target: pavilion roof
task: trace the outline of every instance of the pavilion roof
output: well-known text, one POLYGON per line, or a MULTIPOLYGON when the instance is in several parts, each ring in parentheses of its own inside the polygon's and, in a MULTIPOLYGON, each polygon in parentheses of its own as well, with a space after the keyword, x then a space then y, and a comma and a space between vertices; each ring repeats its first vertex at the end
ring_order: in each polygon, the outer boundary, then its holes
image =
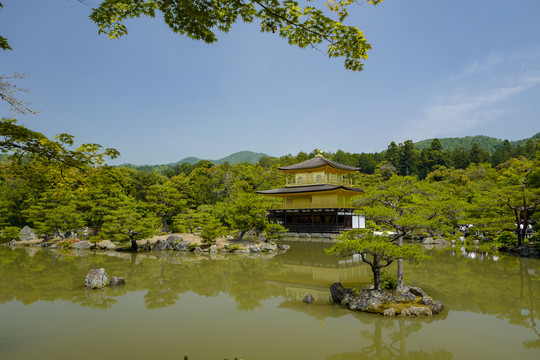
POLYGON ((358 192, 363 192, 362 189, 344 186, 338 185, 322 184, 320 185, 298 186, 285 187, 274 189, 268 190, 256 191, 257 193, 270 195, 289 194, 315 192, 325 191, 340 190, 340 189, 349 191, 358 192))
POLYGON ((360 168, 353 167, 341 164, 325 158, 322 156, 315 156, 313 158, 300 163, 282 167, 278 167, 279 170, 291 171, 309 169, 317 168, 322 167, 327 165, 334 168, 346 171, 359 171, 360 168))

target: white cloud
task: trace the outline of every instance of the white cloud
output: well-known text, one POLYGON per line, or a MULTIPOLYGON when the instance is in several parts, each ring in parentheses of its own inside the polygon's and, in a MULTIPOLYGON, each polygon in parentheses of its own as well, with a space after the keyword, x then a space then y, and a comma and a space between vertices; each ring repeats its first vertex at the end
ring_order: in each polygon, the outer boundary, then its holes
POLYGON ((445 93, 434 97, 420 110, 420 115, 410 121, 401 135, 413 140, 417 140, 436 137, 445 137, 471 135, 470 130, 475 128, 482 124, 487 125, 500 119, 510 112, 513 105, 513 100, 540 84, 540 52, 536 51, 530 53, 521 52, 507 55, 492 53, 484 61, 475 61, 459 74, 450 78, 445 87, 445 93))

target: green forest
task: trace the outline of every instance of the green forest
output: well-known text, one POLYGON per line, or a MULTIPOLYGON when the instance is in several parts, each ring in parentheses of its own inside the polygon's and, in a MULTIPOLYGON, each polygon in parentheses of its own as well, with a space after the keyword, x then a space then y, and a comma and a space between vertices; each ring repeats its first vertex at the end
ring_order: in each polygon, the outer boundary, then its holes
MULTIPOLYGON (((241 236, 251 230, 271 238, 284 231, 280 226, 268 222, 265 213, 275 199, 258 195, 254 192, 284 186, 286 179, 278 167, 305 161, 316 155, 317 150, 278 157, 263 156, 257 163, 246 162, 215 164, 204 159, 195 164, 183 163, 166 170, 163 174, 120 166, 108 166, 106 161, 119 155, 115 149, 105 149, 95 144, 84 144, 73 150, 74 138, 64 133, 52 139, 19 125, 13 120, 3 119, 1 125, 2 149, 6 157, 0 168, 0 221, 3 242, 16 237, 21 228, 27 225, 44 238, 61 237, 69 232, 82 236, 81 229, 89 228, 91 241, 103 239, 122 242, 168 232, 200 232, 201 237, 210 242, 220 236, 241 236)), ((521 245, 527 240, 525 224, 535 224, 539 218, 535 210, 540 202, 539 140, 535 139, 516 144, 506 141, 491 153, 474 143, 469 150, 459 147, 452 150, 443 150, 440 140, 434 139, 428 148, 420 150, 410 141, 398 144, 392 142, 385 151, 376 154, 337 152, 323 152, 325 157, 340 163, 361 168, 361 172, 351 175, 355 185, 365 191, 354 203, 359 212, 366 216, 368 227, 384 231, 392 231, 404 237, 420 234, 449 237, 460 237, 459 227, 467 224, 467 232, 476 239, 485 239, 505 245, 521 245)))

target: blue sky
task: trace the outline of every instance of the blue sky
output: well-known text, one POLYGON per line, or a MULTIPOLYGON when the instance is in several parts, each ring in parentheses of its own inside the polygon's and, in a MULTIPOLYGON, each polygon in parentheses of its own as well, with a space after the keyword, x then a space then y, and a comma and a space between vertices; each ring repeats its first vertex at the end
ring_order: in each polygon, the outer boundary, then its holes
POLYGON ((88 0, 85 6, 74 0, 3 0, 4 8, 0 13, 0 34, 9 40, 13 50, 0 53, 0 74, 17 72, 28 74, 18 85, 32 91, 21 96, 41 112, 36 115, 16 115, 4 104, 0 104, 0 116, 16 118, 26 126, 50 136, 66 132, 74 135, 79 142, 91 142, 118 149, 123 156, 111 163, 158 164, 175 162, 187 156, 216 159, 243 149, 278 156, 321 148, 326 151, 377 152, 385 149, 391 141, 420 140, 431 138, 483 135, 512 140, 527 138, 540 131, 540 0, 474 0, 386 0, 376 7, 363 2, 352 8, 346 23, 362 30, 373 48, 362 72, 346 71, 341 59, 331 59, 316 50, 295 48, 275 35, 260 33, 256 24, 236 24, 229 34, 219 34, 219 42, 209 45, 174 34, 159 19, 145 19, 127 23, 131 33, 115 41, 97 33, 97 28, 88 18, 92 7, 99 4, 99 0, 88 0))

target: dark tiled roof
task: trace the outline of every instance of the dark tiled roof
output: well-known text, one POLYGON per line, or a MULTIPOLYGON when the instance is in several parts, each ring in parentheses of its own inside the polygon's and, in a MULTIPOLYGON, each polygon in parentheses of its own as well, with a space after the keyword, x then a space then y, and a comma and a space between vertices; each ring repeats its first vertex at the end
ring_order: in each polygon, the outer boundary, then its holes
POLYGON ((262 194, 274 195, 281 194, 287 194, 300 193, 311 192, 328 191, 342 189, 350 191, 359 192, 363 192, 363 190, 361 189, 343 186, 339 185, 335 185, 323 184, 324 185, 301 186, 297 186, 285 187, 276 189, 257 191, 257 193, 262 194))
POLYGON ((288 166, 280 167, 277 169, 284 170, 296 170, 309 169, 321 167, 327 165, 339 169, 349 171, 359 171, 360 168, 353 167, 341 164, 325 158, 321 156, 316 156, 311 159, 300 163, 288 166))

